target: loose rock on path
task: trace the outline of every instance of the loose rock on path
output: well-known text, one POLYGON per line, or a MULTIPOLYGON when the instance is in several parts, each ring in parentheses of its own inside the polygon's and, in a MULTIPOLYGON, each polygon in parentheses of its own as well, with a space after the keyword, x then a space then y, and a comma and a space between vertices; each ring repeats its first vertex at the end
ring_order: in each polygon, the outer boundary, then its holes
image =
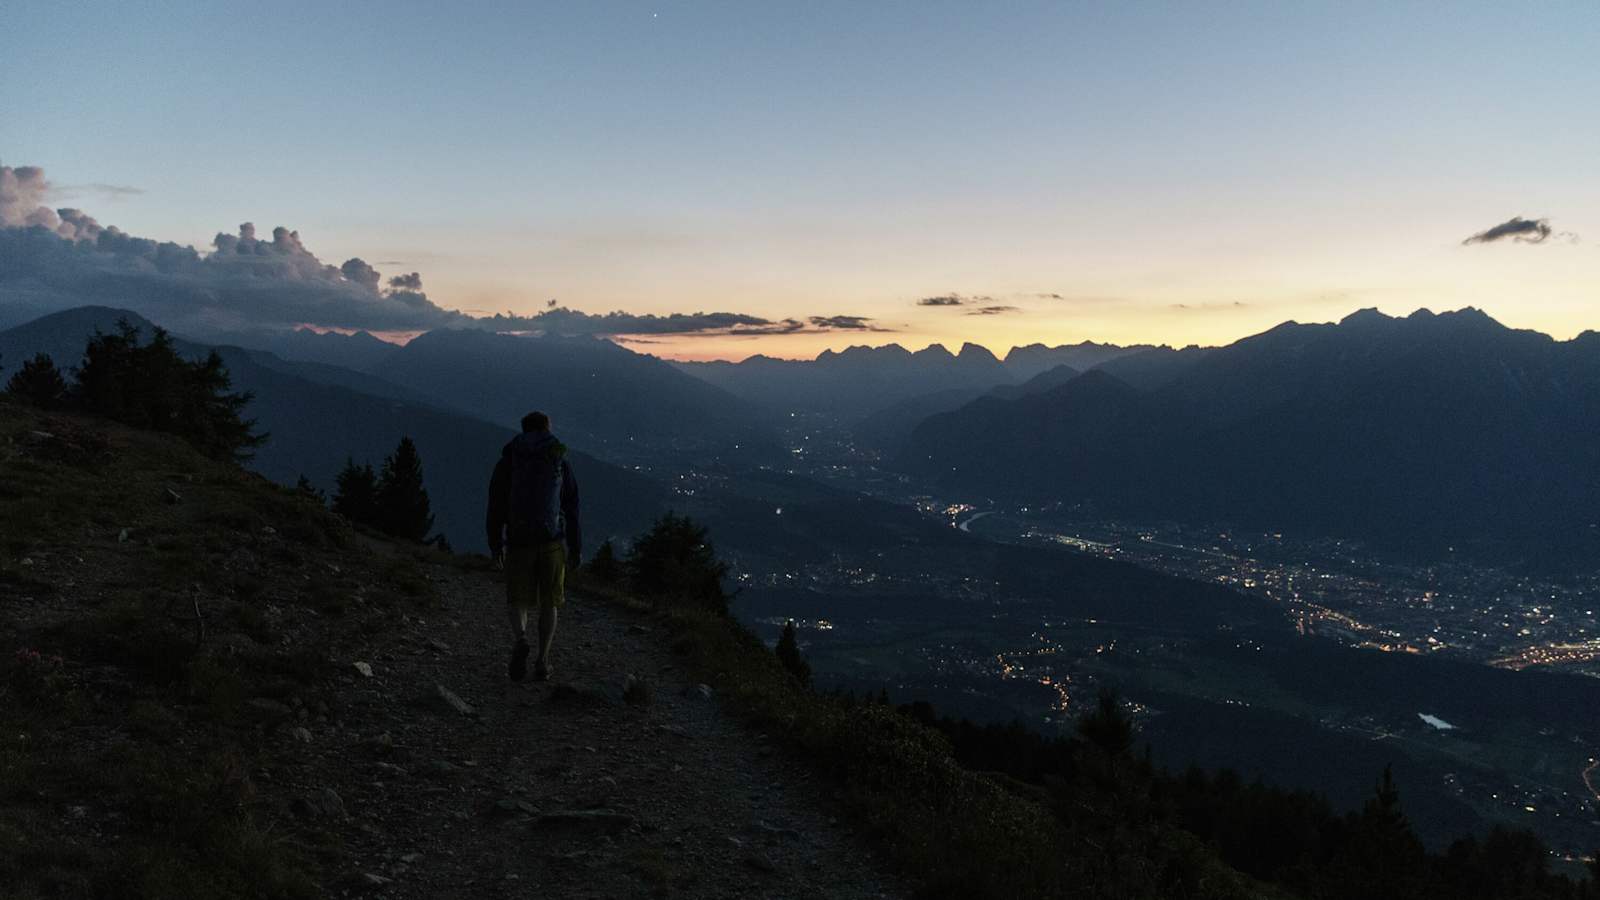
POLYGON ((305 798, 301 812, 342 835, 354 866, 330 891, 370 897, 727 898, 871 898, 903 896, 904 890, 833 811, 827 783, 719 709, 714 693, 693 681, 641 617, 570 591, 557 630, 552 682, 512 684, 505 675, 510 647, 501 586, 481 573, 432 568, 443 607, 408 621, 353 657, 370 665, 371 678, 351 664, 342 667, 340 728, 311 728, 310 741, 281 729, 270 738, 299 746, 295 761, 263 776, 305 798))

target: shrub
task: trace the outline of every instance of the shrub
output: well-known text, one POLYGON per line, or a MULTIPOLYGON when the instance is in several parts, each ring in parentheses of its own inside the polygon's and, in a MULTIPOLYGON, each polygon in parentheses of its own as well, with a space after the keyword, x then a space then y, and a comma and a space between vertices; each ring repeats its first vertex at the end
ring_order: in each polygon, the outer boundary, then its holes
POLYGON ((26 362, 9 380, 6 387, 7 392, 41 408, 50 409, 60 405, 67 393, 67 384, 48 354, 41 353, 26 362))
POLYGON ((347 463, 337 476, 335 492, 332 504, 333 511, 356 523, 371 524, 376 520, 377 500, 377 477, 370 464, 356 465, 352 458, 347 457, 347 463))
POLYGON ((7 680, 9 689, 8 693, 20 706, 47 707, 57 703, 65 689, 64 662, 62 656, 43 654, 32 648, 22 648, 15 653, 14 665, 7 680))
POLYGON ((792 620, 786 623, 775 649, 776 655, 783 667, 803 685, 810 686, 812 674, 810 666, 799 650, 795 625, 792 620))
POLYGON ((656 521, 652 528, 635 540, 625 563, 626 578, 635 591, 657 602, 702 608, 726 616, 729 596, 721 585, 729 567, 717 559, 706 528, 684 516, 678 516, 669 511, 656 521))
POLYGON ((617 558, 612 540, 606 539, 599 547, 591 560, 585 567, 592 578, 602 585, 614 585, 623 577, 622 562, 617 558))
POLYGON ((296 495, 312 500, 320 505, 325 505, 327 501, 326 495, 322 489, 317 487, 302 473, 298 478, 295 488, 296 495))

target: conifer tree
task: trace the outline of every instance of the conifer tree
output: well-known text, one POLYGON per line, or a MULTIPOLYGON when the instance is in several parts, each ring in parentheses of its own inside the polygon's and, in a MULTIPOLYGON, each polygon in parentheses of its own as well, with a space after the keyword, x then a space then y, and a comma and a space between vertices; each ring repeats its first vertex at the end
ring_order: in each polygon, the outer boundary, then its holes
POLYGON ((785 625, 775 649, 776 654, 783 667, 803 685, 810 686, 812 674, 810 666, 802 654, 798 646, 795 624, 791 619, 785 625))
POLYGON ((615 549, 611 540, 607 539, 599 547, 593 557, 585 566, 591 576, 597 581, 603 584, 613 584, 619 580, 622 573, 621 564, 615 553, 615 549))
POLYGON ((421 459, 414 442, 408 437, 403 437, 394 452, 385 461, 377 482, 377 526, 386 533, 415 541, 423 541, 432 527, 434 519, 430 510, 430 501, 424 485, 421 459))
POLYGON ((370 525, 376 524, 377 498, 377 477, 370 464, 356 465, 348 456, 346 465, 336 477, 335 492, 332 504, 333 511, 356 523, 370 525))
POLYGON ((268 436, 254 432, 255 422, 241 416, 253 396, 249 393, 231 393, 231 378, 215 350, 198 363, 182 358, 167 331, 156 327, 149 342, 141 344, 139 330, 123 319, 113 334, 96 333, 87 346, 69 397, 74 405, 130 426, 177 434, 211 458, 244 462, 268 436))
POLYGON ((726 614, 729 597, 721 586, 729 566, 717 559, 706 528, 687 516, 679 516, 670 511, 657 520, 650 530, 635 540, 626 561, 627 575, 632 587, 645 595, 668 602, 701 607, 720 614, 726 614))
POLYGON ((7 392, 39 407, 49 409, 60 405, 66 395, 67 385, 48 354, 40 353, 24 364, 9 380, 6 387, 7 392))
POLYGON ((1078 723, 1079 734, 1091 744, 1099 748, 1112 758, 1120 757, 1129 751, 1134 741, 1134 724, 1122 708, 1120 700, 1115 690, 1105 686, 1099 692, 1096 709, 1082 716, 1078 723))

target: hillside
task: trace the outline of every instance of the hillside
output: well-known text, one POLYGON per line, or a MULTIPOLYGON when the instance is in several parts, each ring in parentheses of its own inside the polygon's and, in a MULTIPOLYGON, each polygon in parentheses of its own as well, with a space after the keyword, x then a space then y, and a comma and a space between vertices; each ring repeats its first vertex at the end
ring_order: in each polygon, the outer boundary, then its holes
MULTIPOLYGON (((727 619, 643 604, 625 594, 572 591, 558 638, 554 683, 514 685, 504 680, 504 624, 496 579, 471 561, 406 548, 356 531, 314 503, 232 466, 204 460, 177 441, 73 415, 40 413, 0 398, 0 576, 3 628, 19 649, 0 673, 0 722, 19 739, 0 747, 0 891, 11 897, 314 897, 357 891, 392 897, 495 896, 526 889, 605 896, 795 896, 822 897, 1055 895, 1099 881, 1127 896, 1153 896, 1154 877, 1174 865, 1206 886, 1190 896, 1255 896, 1181 834, 1159 838, 1131 820, 1128 851, 1169 860, 1145 872, 1121 872, 1097 852, 1072 851, 1043 808, 955 765, 943 740, 884 706, 859 707, 799 689, 768 652, 727 619), (642 702, 625 702, 628 675, 650 684, 642 702)), ((1114 809, 1084 793, 1095 814, 1080 825, 1101 832, 1114 809)))
POLYGON ((500 590, 488 575, 358 534, 326 512, 249 474, 201 459, 173 441, 75 417, 39 415, 0 398, 0 493, 9 512, 0 525, 0 615, 19 655, 6 663, 0 719, 23 740, 0 749, 0 892, 8 896, 319 896, 347 888, 380 888, 384 897, 501 896, 508 882, 617 897, 707 888, 760 891, 823 871, 826 897, 877 897, 894 885, 816 804, 811 775, 720 714, 640 618, 574 595, 560 642, 560 685, 512 685, 505 680, 500 590), (613 700, 629 672, 655 683, 656 701, 643 710, 613 700), (473 706, 470 716, 451 708, 439 685, 473 706))
MULTIPOLYGON (((234 389, 255 395, 246 412, 270 438, 254 455, 250 467, 281 484, 293 484, 301 474, 331 494, 335 476, 348 457, 378 465, 404 435, 413 437, 422 453, 427 484, 432 492, 437 530, 462 549, 481 548, 484 495, 492 468, 521 414, 493 423, 437 406, 412 389, 368 375, 324 364, 288 362, 265 352, 221 347, 234 389)), ((666 506, 665 492, 642 474, 607 463, 581 451, 585 446, 569 438, 587 512, 586 531, 596 539, 638 531, 666 506)), ((84 307, 47 316, 0 333, 0 361, 8 374, 34 353, 49 353, 63 369, 78 364, 88 338, 97 329, 110 332, 121 318, 150 333, 154 325, 131 311, 102 307, 84 307)), ((209 346, 179 339, 178 351, 192 358, 205 355, 209 346)))

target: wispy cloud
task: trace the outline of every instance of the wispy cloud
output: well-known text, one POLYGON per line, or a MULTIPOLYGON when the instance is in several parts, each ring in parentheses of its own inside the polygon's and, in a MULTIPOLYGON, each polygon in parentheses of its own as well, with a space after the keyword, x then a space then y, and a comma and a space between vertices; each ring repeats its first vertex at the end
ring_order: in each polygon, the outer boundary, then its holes
POLYGON ((1021 308, 1013 305, 988 305, 967 310, 965 314, 972 316, 987 316, 998 315, 1021 311, 1021 308))
POLYGON ((1199 303, 1176 303, 1170 304, 1170 308, 1179 310, 1192 311, 1211 311, 1240 309, 1249 307, 1248 302, 1236 301, 1203 302, 1199 303))
POLYGON ((1569 238, 1575 242, 1578 236, 1570 232, 1554 233, 1547 218, 1529 219, 1518 216, 1462 240, 1463 245, 1490 243, 1506 239, 1519 243, 1541 244, 1545 242, 1553 236, 1569 238))
POLYGON ((874 331, 889 330, 873 324, 873 320, 868 317, 848 315, 837 315, 833 316, 811 316, 808 321, 815 327, 827 330, 849 330, 874 331))
POLYGON ((926 307, 955 307, 982 304, 993 304, 997 302, 997 298, 988 294, 968 295, 953 292, 946 294, 924 297, 917 300, 916 305, 926 307))
POLYGON ((137 187, 96 182, 78 185, 56 185, 52 187, 51 197, 59 199, 73 198, 86 194, 95 195, 106 200, 115 201, 129 197, 143 195, 145 190, 137 187))

